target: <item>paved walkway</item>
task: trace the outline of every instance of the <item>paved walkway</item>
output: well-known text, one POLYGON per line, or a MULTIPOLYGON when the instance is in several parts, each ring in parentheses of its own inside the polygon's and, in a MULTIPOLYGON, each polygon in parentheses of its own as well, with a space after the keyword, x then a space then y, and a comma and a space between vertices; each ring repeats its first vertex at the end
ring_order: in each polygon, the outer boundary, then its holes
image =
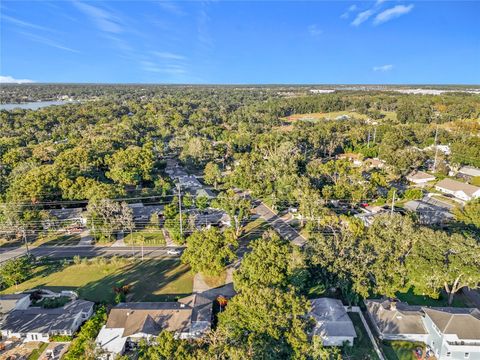
POLYGON ((115 242, 110 246, 115 247, 125 247, 126 245, 126 244, 124 240, 124 232, 122 231, 117 234, 117 238, 115 242))

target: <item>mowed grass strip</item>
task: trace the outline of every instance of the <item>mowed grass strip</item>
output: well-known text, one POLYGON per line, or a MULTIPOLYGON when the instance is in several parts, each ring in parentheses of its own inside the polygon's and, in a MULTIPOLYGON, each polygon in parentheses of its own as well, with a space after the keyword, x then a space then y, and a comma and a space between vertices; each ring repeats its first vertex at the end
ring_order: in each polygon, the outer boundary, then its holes
POLYGON ((144 246, 166 246, 166 241, 164 237, 161 229, 145 229, 140 231, 134 232, 125 236, 124 241, 127 244, 132 244, 140 246, 143 243, 144 246))
POLYGON ((47 270, 50 265, 43 265, 36 268, 35 276, 19 285, 6 289, 1 293, 13 293, 36 288, 46 288, 54 291, 69 290, 77 291, 80 297, 87 300, 98 302, 113 303, 115 295, 113 288, 131 284, 131 290, 127 297, 127 301, 172 301, 179 297, 190 294, 193 288, 193 275, 187 265, 182 264, 177 260, 122 261, 108 262, 104 260, 102 263, 93 261, 84 261, 79 264, 68 265, 52 272, 47 270))

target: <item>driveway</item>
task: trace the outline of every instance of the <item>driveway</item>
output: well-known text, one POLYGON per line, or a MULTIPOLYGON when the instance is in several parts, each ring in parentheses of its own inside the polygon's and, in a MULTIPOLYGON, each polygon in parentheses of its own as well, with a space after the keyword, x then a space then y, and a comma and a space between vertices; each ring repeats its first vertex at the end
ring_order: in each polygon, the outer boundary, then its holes
POLYGON ((286 222, 281 218, 272 210, 268 206, 262 202, 258 202, 256 207, 252 211, 263 219, 283 238, 290 241, 294 244, 298 246, 302 246, 305 244, 306 240, 302 235, 286 222))

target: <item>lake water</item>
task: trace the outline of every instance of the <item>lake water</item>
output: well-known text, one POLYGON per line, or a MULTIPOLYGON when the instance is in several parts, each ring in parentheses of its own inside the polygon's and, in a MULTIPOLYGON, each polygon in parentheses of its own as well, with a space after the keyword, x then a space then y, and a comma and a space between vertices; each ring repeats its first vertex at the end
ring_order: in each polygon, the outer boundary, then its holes
POLYGON ((25 109, 36 110, 41 108, 50 106, 55 105, 61 105, 72 102, 70 101, 40 101, 38 102, 19 103, 17 104, 13 103, 7 104, 0 104, 0 110, 11 110, 19 108, 20 109, 25 109))

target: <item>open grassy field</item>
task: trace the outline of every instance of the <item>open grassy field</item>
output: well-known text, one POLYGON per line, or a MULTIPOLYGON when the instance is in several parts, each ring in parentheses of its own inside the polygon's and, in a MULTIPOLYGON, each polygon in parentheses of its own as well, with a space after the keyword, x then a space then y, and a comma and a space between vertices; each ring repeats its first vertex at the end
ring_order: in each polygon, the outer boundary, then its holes
POLYGON ((112 262, 103 261, 92 261, 63 266, 55 264, 56 268, 51 269, 51 265, 42 265, 37 268, 33 277, 15 287, 7 288, 1 293, 12 293, 35 288, 46 288, 54 291, 69 290, 77 291, 81 298, 97 302, 114 303, 114 286, 132 285, 132 290, 126 298, 130 301, 168 301, 191 293, 193 286, 193 275, 188 267, 177 260, 149 260, 145 262, 120 260, 112 262))
POLYGON ((345 358, 348 358, 354 360, 377 360, 378 356, 368 335, 362 322, 359 314, 349 312, 348 314, 352 321, 356 332, 357 336, 354 341, 354 346, 348 346, 344 347, 342 352, 345 358))
MULTIPOLYGON (((335 112, 320 113, 300 114, 295 114, 288 117, 282 118, 283 121, 291 123, 298 121, 303 121, 316 122, 322 120, 335 120, 340 119, 345 116, 358 119, 365 120, 371 118, 367 115, 352 111, 337 111, 335 112)), ((396 113, 383 111, 384 118, 378 121, 389 121, 396 120, 396 113)))
POLYGON ((162 246, 167 245, 161 229, 144 229, 125 236, 124 240, 126 244, 130 244, 141 245, 143 241, 144 246, 162 246))

